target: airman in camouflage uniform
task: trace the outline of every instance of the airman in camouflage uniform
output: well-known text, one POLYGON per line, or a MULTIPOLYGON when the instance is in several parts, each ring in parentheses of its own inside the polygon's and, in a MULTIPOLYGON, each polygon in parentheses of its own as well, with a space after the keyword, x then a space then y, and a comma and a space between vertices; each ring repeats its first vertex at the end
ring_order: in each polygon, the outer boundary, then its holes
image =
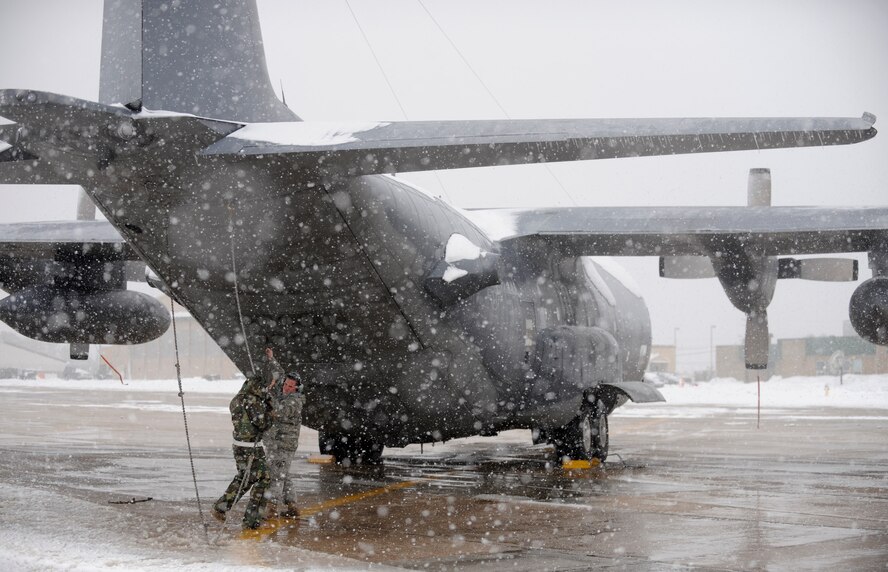
POLYGON ((302 420, 302 411, 305 399, 302 389, 302 381, 298 373, 290 372, 269 389, 272 422, 265 434, 264 441, 267 453, 269 482, 266 495, 270 502, 265 512, 269 518, 279 515, 286 517, 296 517, 298 513, 295 494, 289 476, 289 470, 297 448, 302 420), (285 507, 283 511, 278 508, 285 507))
POLYGON ((284 376, 284 370, 276 360, 273 355, 273 351, 271 347, 267 347, 265 350, 265 355, 261 362, 262 378, 267 388, 269 388, 284 376))
POLYGON ((258 481, 253 487, 249 501, 246 508, 243 523, 243 528, 255 528, 259 526, 265 513, 269 497, 268 492, 270 481, 269 447, 265 440, 272 421, 272 402, 270 398, 270 391, 278 382, 282 382, 284 371, 275 358, 271 347, 266 347, 264 357, 261 364, 261 375, 268 422, 263 437, 263 444, 266 454, 264 467, 258 481))
POLYGON ((237 472, 226 490, 213 506, 213 515, 219 520, 224 522, 226 514, 241 497, 252 489, 251 502, 244 517, 244 526, 254 527, 258 522, 259 502, 253 503, 252 498, 263 499, 268 481, 268 471, 265 454, 261 441, 266 430, 271 423, 267 387, 261 376, 251 376, 246 379, 240 390, 231 401, 229 408, 232 416, 233 430, 233 453, 237 468, 237 472))

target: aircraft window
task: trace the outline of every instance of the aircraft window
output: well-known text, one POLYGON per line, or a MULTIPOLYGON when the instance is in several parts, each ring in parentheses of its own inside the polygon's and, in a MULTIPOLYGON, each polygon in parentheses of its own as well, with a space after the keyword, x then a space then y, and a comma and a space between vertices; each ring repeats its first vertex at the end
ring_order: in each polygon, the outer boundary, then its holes
POLYGON ((581 260, 585 274, 587 278, 598 292, 604 297, 610 306, 615 306, 616 304, 614 295, 602 277, 594 263, 589 257, 582 257, 581 260))

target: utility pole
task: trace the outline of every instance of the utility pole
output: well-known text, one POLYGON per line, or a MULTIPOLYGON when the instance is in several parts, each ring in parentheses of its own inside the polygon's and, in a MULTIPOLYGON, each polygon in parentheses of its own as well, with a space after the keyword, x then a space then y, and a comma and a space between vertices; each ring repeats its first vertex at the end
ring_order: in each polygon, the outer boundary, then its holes
POLYGON ((715 377, 714 356, 714 331, 716 327, 715 325, 710 325, 710 347, 709 351, 710 357, 710 378, 715 377))
POLYGON ((677 333, 680 329, 676 326, 674 329, 673 341, 674 353, 674 373, 678 371, 677 362, 677 333))

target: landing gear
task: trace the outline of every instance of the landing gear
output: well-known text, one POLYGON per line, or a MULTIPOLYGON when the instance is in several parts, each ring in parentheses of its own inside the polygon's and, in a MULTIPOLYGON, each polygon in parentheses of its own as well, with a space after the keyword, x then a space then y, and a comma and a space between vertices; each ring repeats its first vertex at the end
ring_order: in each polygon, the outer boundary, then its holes
POLYGON ((382 461, 383 444, 369 436, 361 434, 338 432, 330 432, 321 430, 318 434, 320 450, 322 454, 332 455, 337 463, 346 467, 362 465, 366 466, 380 465, 382 461))
POLYGON ((595 399, 591 406, 585 407, 577 417, 565 426, 551 430, 551 441, 555 447, 555 453, 558 460, 562 462, 565 457, 576 460, 606 460, 608 453, 608 432, 607 407, 601 399, 595 399))

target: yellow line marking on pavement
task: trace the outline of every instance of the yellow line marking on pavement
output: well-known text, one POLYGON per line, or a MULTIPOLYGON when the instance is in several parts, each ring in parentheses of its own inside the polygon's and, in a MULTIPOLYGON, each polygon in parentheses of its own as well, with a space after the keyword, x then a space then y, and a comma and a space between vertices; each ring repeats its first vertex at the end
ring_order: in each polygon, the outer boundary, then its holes
MULTIPOLYGON (((432 478, 423 480, 398 482, 387 486, 363 492, 332 499, 313 506, 299 509, 299 517, 314 515, 328 509, 356 502, 390 492, 423 484, 436 479, 432 478)), ((246 529, 241 532, 240 539, 245 539, 261 540, 273 534, 282 528, 295 523, 297 519, 279 517, 266 520, 261 526, 255 529, 246 529)))

